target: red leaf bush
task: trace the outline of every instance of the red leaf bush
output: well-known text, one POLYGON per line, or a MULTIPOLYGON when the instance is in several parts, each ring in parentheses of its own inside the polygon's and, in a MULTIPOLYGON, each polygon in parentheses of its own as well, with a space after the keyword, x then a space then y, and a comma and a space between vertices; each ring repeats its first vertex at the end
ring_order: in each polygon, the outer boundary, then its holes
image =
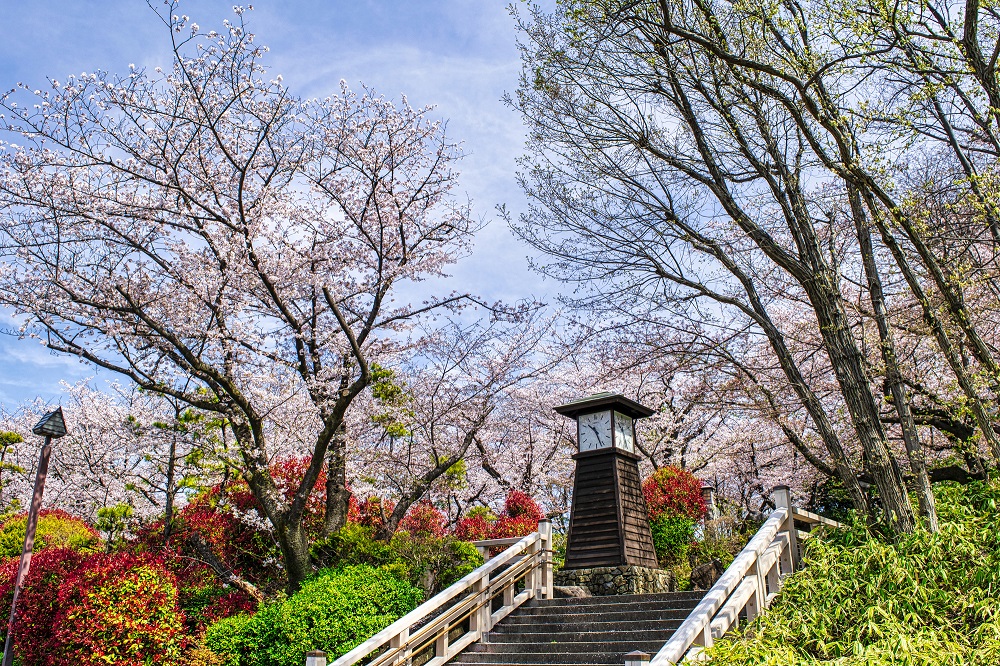
POLYGON ((644 481, 642 487, 650 520, 655 520, 663 516, 685 517, 693 521, 701 520, 707 514, 707 507, 701 491, 701 482, 690 472, 670 465, 659 469, 644 481))
POLYGON ((492 520, 482 513, 467 516, 459 520, 455 529, 455 536, 463 540, 474 541, 490 539, 519 537, 528 535, 537 530, 538 522, 544 518, 544 514, 537 502, 529 495, 521 491, 512 490, 506 499, 503 514, 492 520))
POLYGON ((398 531, 406 532, 413 536, 420 536, 443 537, 446 532, 446 518, 442 512, 436 508, 428 501, 422 501, 412 506, 403 517, 399 524, 398 531))
MULTIPOLYGON (((58 644, 53 637, 53 623, 59 607, 58 594, 61 584, 73 577, 80 568, 84 555, 70 548, 50 548, 33 555, 30 569, 25 579, 18 602, 18 610, 13 627, 14 651, 22 666, 31 666, 47 664, 46 655, 54 653, 58 644)), ((0 602, 6 610, 11 607, 15 580, 20 558, 9 558, 0 568, 0 602)))
POLYGON ((485 515, 479 515, 462 517, 456 525, 454 532, 455 536, 460 539, 466 541, 476 541, 489 539, 493 529, 494 521, 490 521, 485 515))
MULTIPOLYGON (((19 657, 21 666, 45 666, 67 663, 83 666, 146 666, 153 663, 168 666, 179 664, 185 640, 182 633, 184 617, 178 606, 178 593, 175 580, 159 559, 147 555, 121 554, 101 554, 85 557, 72 549, 56 548, 43 551, 34 558, 18 603, 19 610, 14 625, 15 654, 19 657)), ((9 604, 16 568, 5 564, 0 570, 0 592, 9 604)))
POLYGON ((540 507, 534 499, 526 493, 516 490, 512 490, 506 498, 504 511, 507 516, 513 518, 523 518, 529 521, 534 521, 536 528, 538 522, 545 517, 540 507))

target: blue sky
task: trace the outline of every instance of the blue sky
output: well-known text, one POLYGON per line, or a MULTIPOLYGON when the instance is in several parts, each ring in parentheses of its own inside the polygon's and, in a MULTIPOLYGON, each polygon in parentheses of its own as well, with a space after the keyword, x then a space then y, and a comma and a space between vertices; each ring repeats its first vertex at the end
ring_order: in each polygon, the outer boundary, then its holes
MULTIPOLYGON (((525 209, 524 198, 514 181, 515 161, 523 146, 524 134, 520 118, 499 101, 504 92, 515 89, 520 68, 513 20, 507 12, 507 0, 348 0, 256 1, 247 17, 258 41, 271 47, 270 63, 295 93, 307 97, 336 92, 340 78, 356 89, 363 83, 396 100, 404 93, 415 107, 433 103, 439 116, 448 119, 449 135, 463 141, 467 156, 462 165, 462 190, 473 201, 474 213, 490 222, 480 236, 475 254, 457 266, 447 289, 467 289, 492 299, 516 300, 554 289, 527 269, 528 249, 514 239, 494 208, 503 203, 515 214, 525 209)), ((20 81, 40 88, 46 77, 65 79, 67 74, 93 70, 126 71, 130 63, 152 67, 170 63, 164 27, 143 0, 103 0, 99 2, 69 2, 65 0, 0 0, 4 37, 0 42, 0 88, 8 89, 20 81)), ((60 379, 73 382, 95 374, 94 369, 73 359, 53 356, 37 343, 0 334, 0 403, 9 405, 39 396, 46 400, 58 400, 60 379)), ((205 30, 219 27, 224 19, 232 17, 232 1, 188 0, 178 7, 205 30)), ((0 311, 0 330, 13 326, 8 312, 0 311)))

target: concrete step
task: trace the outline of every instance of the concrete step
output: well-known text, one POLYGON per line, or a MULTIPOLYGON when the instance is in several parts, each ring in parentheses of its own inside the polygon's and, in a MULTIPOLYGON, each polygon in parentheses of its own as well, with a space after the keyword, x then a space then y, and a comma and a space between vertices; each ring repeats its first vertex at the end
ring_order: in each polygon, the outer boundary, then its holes
POLYGON ((560 598, 540 600, 533 599, 521 607, 544 607, 574 605, 606 605, 625 604, 639 602, 685 602, 694 601, 695 605, 704 597, 705 591, 697 591, 693 592, 679 592, 655 594, 629 595, 615 595, 572 598, 560 598))
POLYGON ((686 615, 670 619, 648 619, 641 622, 610 622, 602 621, 580 622, 542 622, 531 624, 509 624, 505 621, 492 629, 491 634, 545 633, 551 635, 557 635, 561 633, 582 632, 597 632, 611 635, 624 631, 648 630, 653 631, 673 630, 681 625, 686 615))
MULTIPOLYGON (((486 644, 513 643, 543 643, 555 640, 560 643, 573 642, 598 642, 609 639, 609 632, 601 631, 586 631, 564 632, 554 636, 551 632, 501 631, 496 628, 487 635, 486 644)), ((645 626, 641 629, 627 629, 614 632, 613 636, 614 640, 623 642, 651 640, 658 641, 662 645, 669 639, 679 622, 669 621, 669 628, 652 629, 645 626)))
POLYGON ((609 665, 623 666, 627 650, 623 652, 602 651, 598 652, 580 653, 542 652, 515 654, 496 654, 463 652, 449 663, 472 664, 512 665, 541 664, 574 664, 609 665))
POLYGON ((603 613, 580 613, 567 610, 566 612, 551 612, 540 614, 533 614, 516 612, 504 619, 503 624, 516 625, 547 623, 555 623, 564 624, 593 622, 597 621, 622 623, 627 622, 646 622, 651 620, 682 619, 688 616, 691 612, 691 608, 675 608, 673 609, 657 609, 618 611, 603 613))
POLYGON ((567 641, 561 638, 546 642, 500 643, 477 643, 470 646, 466 649, 465 654, 523 654, 530 655, 542 653, 557 653, 562 654, 583 653, 588 654, 593 653, 612 652, 624 654, 635 650, 639 650, 654 654, 663 646, 663 642, 648 639, 632 641, 621 640, 607 641, 567 641))
POLYGON ((626 612, 634 612, 655 613, 661 611, 681 610, 689 612, 697 605, 697 601, 691 600, 673 600, 669 601, 637 601, 628 603, 612 604, 589 604, 546 606, 531 606, 519 608, 516 614, 526 616, 548 616, 559 614, 604 615, 626 612))

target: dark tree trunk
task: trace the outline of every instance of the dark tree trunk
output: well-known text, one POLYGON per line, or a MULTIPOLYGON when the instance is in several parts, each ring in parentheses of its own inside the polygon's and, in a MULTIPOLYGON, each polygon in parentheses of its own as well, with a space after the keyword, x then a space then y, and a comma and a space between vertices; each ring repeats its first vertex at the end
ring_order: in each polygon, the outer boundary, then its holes
POLYGON ((925 453, 919 437, 898 363, 892 331, 888 322, 888 315, 881 281, 876 264, 873 245, 864 208, 855 188, 849 188, 849 197, 873 309, 874 316, 879 333, 881 354, 885 365, 885 381, 900 421, 904 442, 915 479, 915 485, 921 514, 925 517, 929 531, 938 533, 939 529, 933 494, 928 476, 925 453))

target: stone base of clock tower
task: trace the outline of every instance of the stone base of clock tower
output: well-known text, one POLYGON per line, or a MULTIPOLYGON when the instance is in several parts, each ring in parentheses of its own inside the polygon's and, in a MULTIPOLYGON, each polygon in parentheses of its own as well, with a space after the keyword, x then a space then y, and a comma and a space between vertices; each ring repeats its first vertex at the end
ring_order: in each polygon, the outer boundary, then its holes
POLYGON ((562 587, 577 586, 589 590, 592 595, 597 596, 636 594, 657 594, 676 591, 676 584, 670 571, 637 566, 617 566, 562 570, 554 572, 554 585, 562 587))

